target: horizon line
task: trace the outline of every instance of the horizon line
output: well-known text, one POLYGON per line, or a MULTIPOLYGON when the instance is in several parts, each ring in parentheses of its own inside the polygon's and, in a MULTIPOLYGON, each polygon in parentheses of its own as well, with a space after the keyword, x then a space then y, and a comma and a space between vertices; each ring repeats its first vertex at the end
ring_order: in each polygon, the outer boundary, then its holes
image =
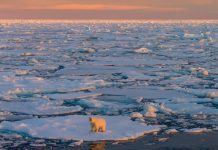
POLYGON ((199 20, 193 19, 158 19, 160 20, 154 19, 156 20, 150 19, 134 19, 136 20, 124 19, 120 20, 116 19, 86 19, 82 20, 64 19, 0 19, 0 25, 3 24, 44 24, 54 24, 58 23, 69 24, 88 23, 93 24, 100 24, 107 23, 111 24, 116 23, 136 23, 141 24, 145 23, 156 24, 215 24, 213 23, 218 24, 218 19, 216 20, 212 19, 214 20, 209 19, 207 20, 203 20, 197 19, 199 20))

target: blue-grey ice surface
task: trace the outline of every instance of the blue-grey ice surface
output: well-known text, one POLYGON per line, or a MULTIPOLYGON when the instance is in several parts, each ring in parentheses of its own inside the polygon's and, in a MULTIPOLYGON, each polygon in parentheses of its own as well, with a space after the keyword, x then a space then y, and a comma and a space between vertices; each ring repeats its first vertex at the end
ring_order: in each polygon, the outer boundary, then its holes
MULTIPOLYGON (((107 22, 96 23, 90 22, 76 23, 70 22, 64 23, 60 22, 48 22, 36 23, 32 22, 0 23, 0 126, 1 130, 0 134, 11 131, 20 133, 21 129, 15 126, 20 123, 32 127, 31 131, 25 130, 27 134, 34 136, 31 132, 38 133, 38 129, 34 123, 40 123, 40 126, 61 122, 67 117, 81 116, 79 120, 83 120, 88 115, 112 116, 116 119, 122 116, 124 120, 134 112, 140 112, 144 117, 137 119, 130 125, 137 127, 141 124, 154 125, 166 125, 166 130, 175 129, 180 131, 200 128, 205 129, 216 129, 218 125, 218 23, 178 23, 120 22, 113 23, 107 22), (148 118, 145 114, 150 104, 157 109, 156 118, 148 118)), ((46 138, 71 137, 63 135, 55 137, 52 130, 46 129, 46 138)), ((66 123, 66 129, 70 131, 70 127, 66 123)))

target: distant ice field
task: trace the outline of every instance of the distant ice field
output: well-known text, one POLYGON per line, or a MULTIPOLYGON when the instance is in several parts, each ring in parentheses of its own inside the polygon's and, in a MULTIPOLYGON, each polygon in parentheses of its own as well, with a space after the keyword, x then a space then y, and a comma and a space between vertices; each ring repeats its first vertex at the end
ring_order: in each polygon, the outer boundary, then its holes
POLYGON ((14 23, 0 22, 0 135, 13 132, 19 134, 24 132, 34 137, 45 138, 64 138, 76 140, 87 139, 91 141, 115 138, 120 139, 136 138, 144 133, 150 133, 147 129, 152 128, 151 132, 158 127, 164 125, 163 131, 176 130, 180 132, 204 129, 210 131, 218 128, 218 23, 183 23, 121 22, 105 22, 98 23, 90 22, 72 23, 68 22, 38 23, 29 22, 24 23, 20 22, 14 23), (87 137, 88 131, 88 116, 105 116, 115 132, 101 137, 91 135, 87 137), (49 122, 58 123, 71 119, 69 124, 62 124, 59 128, 66 128, 62 135, 54 134, 58 127, 48 128, 44 131, 38 131, 37 123, 46 126, 49 122), (117 127, 122 130, 117 130, 112 121, 122 119, 125 127, 131 125, 129 134, 125 133, 120 122, 117 127), (156 111, 153 118, 146 116, 149 106, 155 107, 156 111), (143 116, 137 119, 129 117, 134 113, 139 113, 143 116), (79 123, 84 124, 77 129, 74 125, 71 129, 70 125, 79 123), (28 126, 27 130, 15 126, 22 124, 28 126), (84 132, 84 138, 78 134, 84 132), (37 135, 30 132, 36 131, 37 135), (70 130, 75 130, 70 134, 70 130))

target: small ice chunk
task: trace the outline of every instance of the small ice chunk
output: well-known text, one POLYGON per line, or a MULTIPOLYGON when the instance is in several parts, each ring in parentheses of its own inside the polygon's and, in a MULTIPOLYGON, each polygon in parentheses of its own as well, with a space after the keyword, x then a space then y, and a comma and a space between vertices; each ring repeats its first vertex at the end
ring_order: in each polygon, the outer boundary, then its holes
POLYGON ((5 49, 10 47, 7 45, 0 45, 0 49, 5 49))
POLYGON ((170 129, 165 132, 168 134, 175 134, 179 132, 175 129, 170 129))
POLYGON ((156 114, 157 110, 155 106, 150 104, 148 105, 147 106, 147 112, 145 113, 145 117, 154 118, 156 118, 156 114))
POLYGON ((120 143, 118 142, 113 142, 112 145, 116 145, 120 143))
POLYGON ((137 103, 141 103, 144 99, 144 97, 138 97, 136 100, 137 103))
POLYGON ((28 70, 16 70, 16 75, 24 75, 28 74, 28 70))
POLYGON ((44 143, 33 143, 31 144, 30 145, 30 146, 35 147, 46 147, 46 144, 44 143))
POLYGON ((156 118, 157 114, 152 112, 146 112, 145 117, 152 118, 156 118))
POLYGON ((72 143, 68 146, 72 147, 79 146, 83 144, 84 141, 83 140, 79 140, 79 141, 72 143))
POLYGON ((218 96, 218 91, 212 91, 214 92, 209 92, 207 95, 207 97, 212 98, 217 98, 218 96))
POLYGON ((27 91, 23 88, 16 88, 16 89, 8 91, 8 94, 18 94, 26 92, 27 91))
POLYGON ((213 129, 213 130, 218 131, 218 126, 214 128, 213 129))
POLYGON ((198 74, 200 74, 204 76, 209 76, 209 72, 206 68, 202 68, 198 67, 200 68, 193 68, 191 69, 193 73, 196 72, 198 74))
POLYGON ((21 56, 34 56, 34 54, 32 53, 22 53, 21 56))
POLYGON ((160 106, 160 108, 164 113, 171 114, 175 114, 175 113, 172 109, 168 108, 162 103, 160 106))
POLYGON ((81 50, 80 51, 80 52, 85 53, 95 53, 97 51, 93 48, 85 48, 81 50))
POLYGON ((0 143, 1 146, 4 146, 13 144, 13 141, 10 141, 6 140, 8 141, 1 140, 0 143))
POLYGON ((184 36, 186 38, 195 38, 199 36, 199 35, 191 33, 185 33, 184 36))
POLYGON ((133 112, 130 116, 131 119, 139 119, 143 118, 143 115, 141 113, 137 112, 133 112))
POLYGON ((209 74, 208 70, 203 70, 202 73, 204 76, 208 76, 209 74))
POLYGON ((136 49, 135 52, 138 53, 142 54, 146 54, 151 52, 152 51, 147 48, 138 48, 140 49, 136 49))
POLYGON ((197 134, 201 133, 210 132, 211 130, 212 129, 202 128, 192 128, 194 129, 189 129, 183 130, 188 133, 197 134))
POLYGON ((170 139, 168 138, 159 138, 158 141, 161 142, 165 142, 170 139))
POLYGON ((197 119, 206 119, 207 117, 207 115, 205 114, 194 114, 193 117, 197 119))
POLYGON ((20 135, 15 133, 13 134, 5 134, 1 135, 4 137, 2 138, 13 139, 21 139, 23 137, 20 135))
POLYGON ((153 113, 157 112, 157 110, 155 106, 153 105, 148 105, 147 108, 148 113, 149 112, 153 112, 153 113))
POLYGON ((12 115, 12 113, 7 111, 2 111, 4 112, 0 112, 0 116, 7 116, 12 115))
POLYGON ((37 59, 33 58, 29 61, 36 64, 39 63, 37 59))
POLYGON ((11 112, 5 111, 1 112, 0 110, 0 121, 3 120, 8 119, 6 118, 10 116, 13 115, 11 112))

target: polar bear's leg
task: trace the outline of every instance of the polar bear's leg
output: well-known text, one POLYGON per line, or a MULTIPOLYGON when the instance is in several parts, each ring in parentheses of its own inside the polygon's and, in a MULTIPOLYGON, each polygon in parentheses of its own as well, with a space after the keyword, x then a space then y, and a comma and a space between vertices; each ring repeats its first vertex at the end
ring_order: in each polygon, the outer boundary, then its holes
POLYGON ((106 132, 106 127, 102 125, 103 126, 100 126, 98 131, 101 132, 106 132))
POLYGON ((94 125, 95 124, 91 123, 91 132, 94 132, 94 125))
POLYGON ((92 123, 91 126, 91 132, 96 132, 97 128, 95 123, 92 123))
POLYGON ((95 123, 95 132, 98 132, 99 130, 99 125, 95 123))
POLYGON ((104 127, 100 126, 98 131, 101 132, 103 132, 103 128, 104 127))
POLYGON ((102 132, 106 132, 106 127, 105 124, 102 128, 102 132))

